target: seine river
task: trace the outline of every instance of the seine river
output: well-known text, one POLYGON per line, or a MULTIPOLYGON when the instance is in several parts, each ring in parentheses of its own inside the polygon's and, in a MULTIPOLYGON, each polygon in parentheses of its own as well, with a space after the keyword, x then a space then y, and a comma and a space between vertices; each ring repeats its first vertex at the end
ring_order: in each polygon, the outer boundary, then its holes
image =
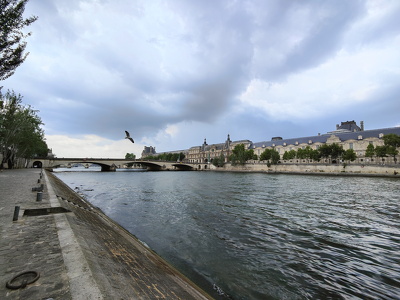
POLYGON ((385 178, 275 175, 258 173, 118 171, 114 172, 62 172, 58 170, 56 175, 72 188, 81 193, 94 205, 99 207, 110 217, 115 220, 204 289, 218 299, 400 299, 400 180, 385 178))

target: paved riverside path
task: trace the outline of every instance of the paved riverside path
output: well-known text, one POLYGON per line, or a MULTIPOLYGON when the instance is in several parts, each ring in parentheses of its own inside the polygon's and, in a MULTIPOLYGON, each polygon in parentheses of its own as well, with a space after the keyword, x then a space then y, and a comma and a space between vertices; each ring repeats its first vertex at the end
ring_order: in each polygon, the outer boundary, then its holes
MULTIPOLYGON (((21 169, 0 171, 0 299, 186 299, 213 299, 205 293, 125 230, 107 217, 98 209, 82 199, 51 173, 45 172, 39 184, 41 169, 21 169), (6 283, 23 271, 36 271, 41 275, 37 281, 17 290, 7 288, 6 283), (37 201, 37 192, 32 191, 32 187, 38 187, 44 184, 42 201, 37 201), (20 206, 18 221, 13 221, 14 206, 20 206), (30 212, 36 215, 26 215, 30 212)), ((20 281, 11 282, 18 285, 20 281)))

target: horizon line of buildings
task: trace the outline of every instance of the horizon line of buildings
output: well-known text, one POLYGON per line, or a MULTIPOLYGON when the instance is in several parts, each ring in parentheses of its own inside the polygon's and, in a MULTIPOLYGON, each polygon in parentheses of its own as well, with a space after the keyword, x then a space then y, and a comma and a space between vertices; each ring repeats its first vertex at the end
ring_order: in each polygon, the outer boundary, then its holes
MULTIPOLYGON (((227 159, 236 145, 244 144, 245 149, 253 149, 256 155, 260 156, 265 149, 275 149, 280 155, 282 160, 284 152, 292 150, 303 149, 309 146, 313 149, 317 149, 324 144, 331 144, 336 143, 342 146, 344 150, 353 149, 358 157, 365 157, 365 152, 369 143, 375 147, 384 145, 383 136, 387 134, 395 134, 400 135, 400 127, 385 128, 369 130, 364 130, 364 122, 361 121, 359 127, 354 120, 343 122, 336 125, 336 130, 314 136, 284 139, 281 137, 274 137, 269 141, 258 142, 254 143, 249 140, 245 140, 231 141, 229 133, 225 142, 208 145, 205 138, 202 146, 194 146, 188 149, 184 150, 171 151, 163 153, 185 153, 185 161, 192 163, 207 163, 212 162, 213 158, 218 157, 222 154, 227 159)), ((148 156, 155 156, 161 154, 156 152, 155 147, 149 146, 145 146, 142 152, 142 159, 148 156)))

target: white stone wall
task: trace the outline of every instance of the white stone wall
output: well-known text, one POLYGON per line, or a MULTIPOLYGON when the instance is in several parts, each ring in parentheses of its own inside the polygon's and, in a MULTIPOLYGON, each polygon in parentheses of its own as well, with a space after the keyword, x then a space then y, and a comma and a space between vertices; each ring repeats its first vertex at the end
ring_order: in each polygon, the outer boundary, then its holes
POLYGON ((394 166, 380 165, 347 165, 344 168, 343 164, 282 164, 267 166, 267 164, 261 163, 248 163, 243 166, 233 166, 230 164, 225 164, 225 166, 221 168, 217 168, 212 165, 210 166, 210 170, 228 171, 255 172, 277 172, 300 173, 338 173, 361 174, 390 175, 395 175, 400 177, 400 163, 394 166))

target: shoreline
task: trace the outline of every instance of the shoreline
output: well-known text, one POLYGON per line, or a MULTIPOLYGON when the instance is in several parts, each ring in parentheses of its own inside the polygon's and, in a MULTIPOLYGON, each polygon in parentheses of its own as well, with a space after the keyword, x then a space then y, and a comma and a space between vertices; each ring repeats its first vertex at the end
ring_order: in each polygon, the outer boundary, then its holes
MULTIPOLYGON (((88 201, 79 195, 60 179, 50 172, 46 171, 50 180, 50 184, 55 190, 59 199, 71 209, 78 217, 82 218, 82 210, 98 217, 90 226, 97 227, 105 227, 100 229, 109 231, 106 237, 114 241, 102 240, 110 252, 112 257, 107 258, 108 262, 95 262, 100 265, 106 264, 110 268, 114 267, 128 269, 136 269, 143 266, 135 264, 129 264, 135 260, 147 265, 149 273, 144 275, 146 277, 155 277, 153 282, 146 280, 146 287, 149 291, 145 291, 146 297, 150 296, 158 298, 163 297, 167 298, 172 296, 178 299, 213 299, 209 294, 198 286, 160 256, 117 222, 109 217, 99 208, 94 206, 88 201), (114 266, 112 260, 117 257, 122 266, 114 266), (125 254, 128 258, 120 261, 125 254), (162 285, 164 292, 161 292, 162 285)), ((128 274, 128 278, 122 278, 119 275, 119 281, 132 280, 132 277, 136 277, 140 274, 128 274)), ((115 276, 111 270, 105 274, 108 280, 115 276)), ((137 285, 144 284, 143 278, 138 278, 137 285)), ((86 255, 94 255, 94 250, 92 248, 86 255)), ((79 234, 79 229, 72 226, 74 231, 79 234)), ((136 291, 143 294, 143 287, 136 288, 142 292, 136 291)), ((98 244, 98 239, 91 241, 98 244)), ((87 246, 91 248, 91 245, 86 241, 87 246)), ((119 286, 124 284, 118 281, 119 286)), ((114 281, 111 285, 116 285, 114 281)), ((132 273, 138 273, 136 270, 132 273)))
POLYGON ((341 177, 339 176, 348 177, 366 177, 387 178, 395 178, 400 179, 400 175, 388 174, 361 173, 336 172, 308 172, 278 171, 262 171, 244 170, 246 169, 241 170, 239 169, 235 170, 213 169, 207 170, 202 170, 202 172, 215 172, 248 173, 257 173, 261 174, 282 175, 299 175, 318 176, 322 176, 341 177))
POLYGON ((337 164, 330 165, 326 164, 280 164, 267 166, 266 164, 254 163, 247 163, 242 166, 232 166, 229 162, 223 167, 216 167, 210 164, 210 167, 200 171, 232 172, 251 173, 278 174, 296 175, 327 176, 363 177, 373 177, 396 178, 400 178, 400 165, 392 165, 388 166, 376 165, 346 165, 344 168, 343 165, 337 164))
POLYGON ((4 284, 0 288, 0 299, 168 299, 207 300, 214 298, 208 293, 186 277, 152 250, 147 247, 128 231, 80 196, 54 175, 47 171, 32 169, 13 169, 0 172, 0 278, 4 284), (26 284, 18 277, 25 272, 38 274, 37 278, 32 282, 27 279, 26 284), (6 282, 12 282, 16 289, 6 288, 6 282), (39 185, 42 191, 37 191, 39 185))

